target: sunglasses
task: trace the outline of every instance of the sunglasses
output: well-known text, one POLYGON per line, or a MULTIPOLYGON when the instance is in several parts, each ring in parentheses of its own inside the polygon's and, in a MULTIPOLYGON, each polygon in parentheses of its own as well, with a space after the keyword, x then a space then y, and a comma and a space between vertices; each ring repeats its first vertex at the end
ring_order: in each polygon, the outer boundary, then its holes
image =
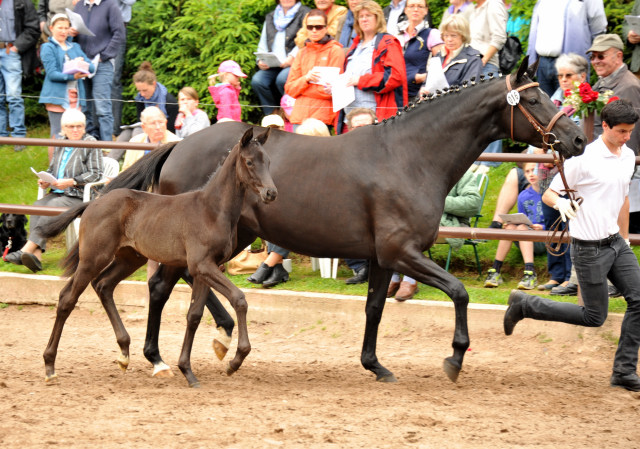
POLYGON ((326 25, 306 25, 306 29, 310 31, 314 30, 317 31, 324 30, 322 29, 326 28, 326 25))
POLYGON ((605 59, 608 55, 604 53, 591 53, 590 58, 590 60, 598 60, 600 61, 605 59))

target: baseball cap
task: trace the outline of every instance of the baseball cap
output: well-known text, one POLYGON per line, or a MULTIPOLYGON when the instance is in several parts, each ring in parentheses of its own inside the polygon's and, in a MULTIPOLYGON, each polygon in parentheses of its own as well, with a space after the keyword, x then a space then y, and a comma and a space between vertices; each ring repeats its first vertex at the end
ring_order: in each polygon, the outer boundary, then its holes
POLYGON ((238 63, 232 60, 226 60, 221 63, 218 70, 218 73, 224 73, 228 72, 233 74, 239 77, 247 77, 247 75, 243 73, 238 63))
POLYGON ((264 127, 284 127, 285 125, 284 121, 280 116, 275 114, 271 114, 264 117, 261 122, 261 126, 264 127))
POLYGON ((620 37, 616 34, 601 34, 596 37, 593 41, 592 46, 586 51, 589 53, 594 51, 601 52, 608 50, 610 48, 615 48, 622 51, 624 50, 624 46, 622 41, 620 37))

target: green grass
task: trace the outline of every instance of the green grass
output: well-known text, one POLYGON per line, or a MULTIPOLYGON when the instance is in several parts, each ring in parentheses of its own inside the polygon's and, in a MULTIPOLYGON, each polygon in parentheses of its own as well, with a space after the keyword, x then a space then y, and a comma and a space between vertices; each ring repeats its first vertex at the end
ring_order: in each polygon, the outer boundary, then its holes
MULTIPOLYGON (((36 170, 44 170, 47 166, 47 150, 43 147, 29 147, 22 152, 16 154, 11 147, 5 146, 0 148, 0 166, 4 167, 0 175, 0 202, 12 204, 30 204, 35 201, 37 193, 36 177, 29 170, 32 165, 36 170)), ((477 274, 473 250, 469 245, 452 254, 451 271, 465 284, 472 303, 493 304, 505 304, 511 289, 516 288, 522 274, 523 263, 519 250, 513 246, 504 263, 502 272, 505 283, 494 289, 483 289, 484 277, 477 274)), ((290 281, 275 287, 277 289, 366 296, 367 292, 366 284, 348 286, 343 281, 353 275, 341 259, 337 280, 320 278, 319 271, 312 271, 309 257, 292 254, 293 268, 290 281)), ((505 163, 489 172, 490 182, 482 211, 483 216, 480 220, 479 227, 488 227, 494 214, 497 197, 504 179, 514 163, 505 163)), ((63 271, 59 264, 66 252, 64 236, 59 236, 49 242, 48 249, 43 258, 43 274, 60 276, 63 271)), ((497 247, 497 241, 489 241, 477 247, 484 272, 491 266, 497 247)), ((448 297, 441 291, 421 284, 415 299, 449 301, 448 297)), ((434 260, 444 267, 448 245, 436 245, 431 249, 434 260)), ((547 280, 546 256, 538 256, 534 261, 540 282, 547 280)), ((26 267, 0 262, 0 270, 21 273, 31 273, 26 267)), ((610 312, 623 312, 626 308, 626 302, 618 297, 610 301, 610 312)), ((229 276, 237 286, 243 288, 258 288, 245 280, 247 275, 229 276)), ((29 137, 47 138, 49 127, 37 127, 28 132, 29 137)), ((144 266, 128 279, 143 281, 146 279, 146 270, 144 266)), ((575 302, 575 297, 553 297, 561 301, 575 302)), ((640 246, 633 250, 639 256, 640 246)))

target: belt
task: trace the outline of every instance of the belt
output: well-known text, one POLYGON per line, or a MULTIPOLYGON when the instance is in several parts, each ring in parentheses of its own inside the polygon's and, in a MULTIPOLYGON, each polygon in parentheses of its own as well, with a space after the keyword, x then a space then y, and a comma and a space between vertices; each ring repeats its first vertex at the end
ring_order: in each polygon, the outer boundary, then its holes
POLYGON ((619 234, 617 233, 604 239, 598 240, 584 240, 573 238, 571 238, 571 245, 586 246, 597 247, 610 246, 611 243, 615 241, 619 238, 621 238, 619 234))

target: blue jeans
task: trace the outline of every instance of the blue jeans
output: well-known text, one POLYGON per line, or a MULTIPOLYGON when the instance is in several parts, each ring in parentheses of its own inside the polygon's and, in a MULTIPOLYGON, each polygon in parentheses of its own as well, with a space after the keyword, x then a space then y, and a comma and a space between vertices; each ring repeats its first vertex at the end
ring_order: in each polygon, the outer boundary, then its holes
POLYGON ((558 302, 537 296, 527 296, 523 308, 524 316, 533 319, 559 322, 590 327, 599 327, 604 323, 607 316, 609 299, 608 294, 607 278, 617 287, 627 301, 627 308, 622 323, 618 347, 614 359, 613 372, 624 375, 637 372, 638 350, 640 346, 640 268, 636 256, 621 237, 617 235, 615 239, 609 243, 594 245, 584 241, 572 240, 571 247, 572 262, 575 268, 583 298, 584 306, 568 303, 558 302))
POLYGON ((286 249, 269 242, 267 242, 267 249, 268 253, 274 252, 282 256, 284 260, 285 259, 288 258, 289 253, 290 251, 286 249))
POLYGON ((284 93, 284 86, 287 80, 290 68, 288 67, 283 69, 277 68, 271 68, 267 70, 258 70, 253 76, 251 81, 252 87, 260 101, 261 106, 265 115, 271 114, 275 108, 280 107, 280 100, 284 93))
POLYGON ((555 63, 557 58, 553 57, 539 57, 539 65, 536 73, 537 79, 541 89, 550 97, 552 96, 559 87, 559 83, 557 77, 557 73, 555 63))
POLYGON ((111 97, 114 101, 112 102, 113 126, 113 134, 117 136, 123 131, 120 128, 121 124, 123 106, 122 97, 122 92, 123 90, 121 78, 126 54, 126 35, 127 29, 125 25, 125 38, 118 51, 114 60, 114 70, 113 83, 111 89, 111 97))
POLYGON ((8 55, 4 49, 0 51, 0 136, 5 137, 9 136, 7 125, 12 129, 12 137, 26 137, 25 116, 24 102, 21 96, 22 90, 21 82, 22 80, 22 65, 20 55, 16 52, 10 51, 8 55), (8 119, 7 118, 7 102, 9 110, 8 119))
MULTIPOLYGON (((563 244, 559 247, 561 251, 567 250, 563 255, 557 256, 547 253, 547 266, 550 277, 550 279, 561 283, 569 280, 571 276, 571 270, 572 264, 570 254, 570 249, 567 248, 568 244, 563 244)), ((545 229, 550 229, 554 222, 560 215, 558 211, 547 205, 543 201, 542 206, 542 210, 544 218, 545 229)), ((562 222, 559 229, 563 229, 566 227, 566 223, 562 222)))
POLYGON ((114 67, 111 61, 99 62, 95 76, 90 79, 86 79, 87 105, 87 117, 86 132, 103 141, 112 141, 113 123, 114 123, 111 98, 111 87, 114 75, 114 67))
MULTIPOLYGON (((497 140, 490 143, 485 149, 482 153, 502 153, 502 140, 497 140)), ((498 67, 492 64, 488 63, 482 68, 482 75, 486 76, 490 73, 493 73, 495 77, 500 71, 498 67)), ((485 165, 491 167, 495 167, 499 166, 502 162, 495 162, 484 161, 477 163, 480 165, 485 165)))

